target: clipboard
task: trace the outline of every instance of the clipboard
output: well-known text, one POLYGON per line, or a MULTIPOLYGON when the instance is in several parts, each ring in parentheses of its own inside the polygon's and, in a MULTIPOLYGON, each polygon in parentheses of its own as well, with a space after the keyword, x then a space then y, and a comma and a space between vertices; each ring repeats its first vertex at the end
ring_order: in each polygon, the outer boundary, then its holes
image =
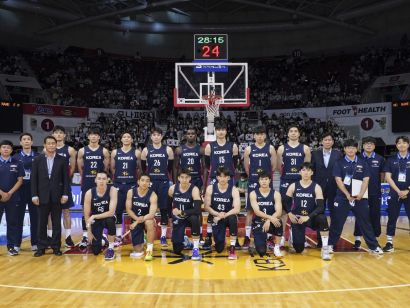
MULTIPOLYGON (((352 190, 351 195, 354 197, 356 197, 360 192, 363 181, 355 179, 352 179, 352 190)), ((368 190, 367 188, 363 196, 364 199, 368 199, 368 190)))

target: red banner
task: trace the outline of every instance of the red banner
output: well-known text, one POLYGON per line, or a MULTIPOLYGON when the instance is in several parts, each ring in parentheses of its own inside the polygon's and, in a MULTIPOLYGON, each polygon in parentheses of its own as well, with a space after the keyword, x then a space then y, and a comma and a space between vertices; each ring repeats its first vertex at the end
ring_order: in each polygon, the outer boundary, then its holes
POLYGON ((84 107, 77 107, 61 106, 51 105, 29 104, 23 104, 23 114, 40 115, 48 116, 63 117, 71 117, 88 118, 88 108, 84 107))

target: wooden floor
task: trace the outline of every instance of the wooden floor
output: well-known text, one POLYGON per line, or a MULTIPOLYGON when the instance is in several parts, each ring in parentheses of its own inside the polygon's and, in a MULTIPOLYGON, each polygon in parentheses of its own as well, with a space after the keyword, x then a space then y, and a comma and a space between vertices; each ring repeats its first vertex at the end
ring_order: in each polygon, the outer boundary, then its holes
MULTIPOLYGON (((50 254, 40 258, 34 258, 29 250, 29 241, 24 242, 23 250, 19 256, 11 257, 7 255, 5 247, 1 247, 0 264, 0 305, 20 307, 24 305, 49 307, 126 307, 130 306, 147 307, 157 306, 166 307, 251 307, 320 307, 410 307, 410 246, 409 225, 407 219, 401 218, 395 240, 395 252, 379 257, 370 254, 364 250, 360 252, 337 252, 331 262, 321 261, 318 249, 306 249, 303 255, 288 254, 284 251, 285 257, 280 260, 270 257, 250 256, 248 252, 240 251, 238 261, 230 261, 226 259, 226 253, 219 255, 203 251, 203 262, 189 260, 190 251, 185 251, 186 257, 177 256, 166 250, 161 251, 159 244, 155 245, 155 259, 151 262, 129 258, 130 245, 125 245, 116 251, 116 260, 105 262, 102 255, 97 257, 89 254, 78 254, 74 248, 59 258, 50 254)), ((346 246, 350 245, 348 241, 354 239, 351 235, 352 223, 346 225, 344 235, 346 246)), ((380 242, 384 246, 386 236, 382 236, 380 242)), ((81 234, 77 233, 73 238, 79 240, 81 234)))

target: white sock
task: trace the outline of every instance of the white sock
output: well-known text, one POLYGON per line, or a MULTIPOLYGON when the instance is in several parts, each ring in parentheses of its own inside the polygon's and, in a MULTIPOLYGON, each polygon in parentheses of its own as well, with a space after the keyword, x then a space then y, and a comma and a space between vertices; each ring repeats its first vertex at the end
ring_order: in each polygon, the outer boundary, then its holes
POLYGON ((230 241, 230 245, 233 246, 235 246, 236 242, 236 239, 231 239, 230 241))
POLYGON ((109 249, 113 249, 114 247, 114 243, 113 242, 109 242, 109 246, 108 247, 109 249))
POLYGON ((209 223, 207 226, 207 233, 212 233, 212 227, 209 223))
POLYGON ((250 237, 251 231, 251 226, 246 226, 245 229, 245 235, 246 237, 250 237))
POLYGON ((361 240, 361 236, 355 236, 355 241, 360 241, 361 240))
POLYGON ((393 236, 387 236, 387 242, 392 243, 393 243, 393 236))
POLYGON ((280 245, 279 244, 275 244, 274 247, 276 248, 280 248, 280 245))
POLYGON ((122 235, 122 227, 116 227, 116 236, 118 237, 122 235))
POLYGON ((166 237, 167 230, 167 226, 161 226, 161 237, 166 237))
POLYGON ((194 249, 200 248, 199 247, 199 239, 193 239, 193 241, 194 249))
POLYGON ((267 238, 269 241, 272 237, 272 234, 271 233, 267 233, 267 238))
POLYGON ((48 237, 52 237, 52 230, 47 229, 47 235, 48 237))
POLYGON ((83 237, 88 237, 88 232, 87 231, 83 231, 83 237))
POLYGON ((322 242, 322 247, 328 246, 328 236, 321 236, 322 242))
POLYGON ((71 235, 71 229, 65 229, 65 236, 66 238, 71 235))
POLYGON ((147 249, 145 250, 150 251, 152 252, 153 250, 153 243, 148 243, 147 245, 147 249))

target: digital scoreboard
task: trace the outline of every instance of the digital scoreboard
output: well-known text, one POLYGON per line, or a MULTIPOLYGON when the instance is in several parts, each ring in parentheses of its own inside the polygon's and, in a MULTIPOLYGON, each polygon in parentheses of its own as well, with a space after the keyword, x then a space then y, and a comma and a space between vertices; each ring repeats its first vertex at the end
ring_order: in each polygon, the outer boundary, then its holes
POLYGON ((405 101, 407 102, 392 102, 392 132, 410 132, 410 125, 409 121, 410 117, 410 101, 405 101))
POLYGON ((228 34, 194 34, 194 60, 228 60, 228 34))

